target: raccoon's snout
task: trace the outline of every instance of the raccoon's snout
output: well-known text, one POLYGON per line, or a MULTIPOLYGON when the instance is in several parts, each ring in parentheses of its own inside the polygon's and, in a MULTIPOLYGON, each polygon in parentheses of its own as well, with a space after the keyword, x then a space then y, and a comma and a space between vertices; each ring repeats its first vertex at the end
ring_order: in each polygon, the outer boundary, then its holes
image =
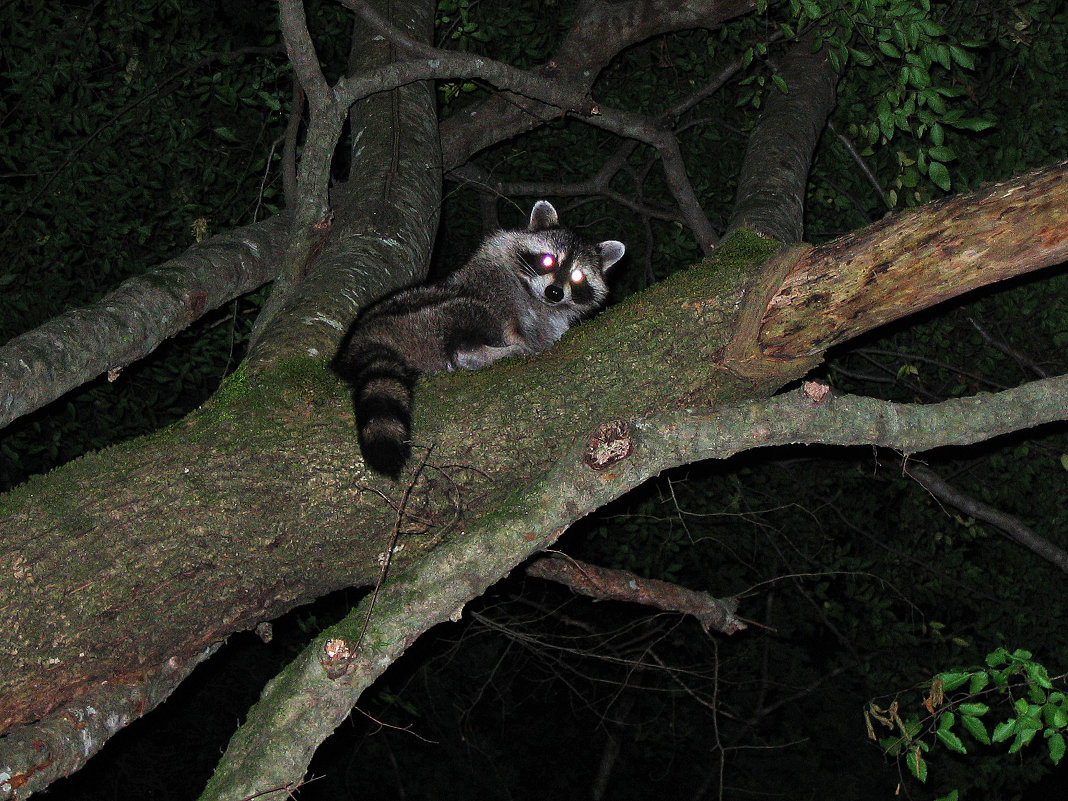
POLYGON ((556 284, 551 284, 545 288, 544 293, 545 298, 551 303, 557 303, 564 299, 564 292, 563 288, 556 284))

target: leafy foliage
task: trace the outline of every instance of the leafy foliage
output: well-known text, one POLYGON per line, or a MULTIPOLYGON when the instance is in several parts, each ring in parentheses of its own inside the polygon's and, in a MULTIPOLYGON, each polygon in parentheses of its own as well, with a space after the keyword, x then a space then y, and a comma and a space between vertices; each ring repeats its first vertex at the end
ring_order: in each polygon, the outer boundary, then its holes
MULTIPOLYGON (((897 700, 885 709, 872 702, 865 710, 865 719, 870 739, 876 739, 875 724, 881 724, 895 733, 878 741, 890 756, 904 755, 910 773, 921 782, 927 782, 928 766, 922 755, 929 752, 932 738, 951 751, 962 755, 968 753, 967 740, 986 746, 1010 742, 1006 753, 1017 753, 1041 733, 1046 741, 1049 759, 1056 766, 1064 756, 1066 748, 1064 732, 1068 727, 1067 699, 1063 691, 1057 690, 1045 667, 1032 659, 1031 652, 1019 649, 1011 653, 1004 647, 987 654, 986 665, 936 674, 922 703, 928 715, 922 719, 914 713, 903 721, 897 700), (990 703, 999 704, 1010 711, 1010 717, 997 724, 991 732, 982 718, 997 710, 990 703)), ((959 796, 959 788, 955 788, 940 801, 951 801, 959 796)))

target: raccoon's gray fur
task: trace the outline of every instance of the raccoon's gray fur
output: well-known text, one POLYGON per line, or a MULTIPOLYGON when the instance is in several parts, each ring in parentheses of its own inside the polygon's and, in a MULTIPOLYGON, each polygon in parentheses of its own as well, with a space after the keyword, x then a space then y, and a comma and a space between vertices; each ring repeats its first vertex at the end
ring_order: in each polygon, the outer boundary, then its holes
POLYGON ((616 240, 594 243, 561 226, 555 208, 545 200, 534 204, 527 229, 499 231, 487 237, 465 265, 438 283, 402 290, 366 308, 351 327, 333 362, 334 371, 352 387, 359 442, 366 463, 378 472, 396 479, 410 455, 412 391, 419 376, 454 369, 478 369, 506 356, 536 353, 554 344, 571 325, 603 304, 607 294, 604 273, 624 255, 624 245, 616 240))

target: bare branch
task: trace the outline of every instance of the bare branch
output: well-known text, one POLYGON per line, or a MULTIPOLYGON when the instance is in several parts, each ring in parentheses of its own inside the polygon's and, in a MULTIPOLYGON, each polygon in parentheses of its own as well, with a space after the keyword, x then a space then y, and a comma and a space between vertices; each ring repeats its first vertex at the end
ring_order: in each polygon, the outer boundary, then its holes
POLYGON ((1068 572, 1068 553, 1032 530, 1016 517, 972 498, 946 481, 933 470, 917 462, 905 461, 903 470, 934 496, 976 519, 988 523, 1002 531, 1010 538, 1051 563, 1064 572, 1068 572))
POLYGON ((638 145, 637 140, 627 140, 620 145, 615 154, 608 158, 595 175, 584 180, 567 183, 563 182, 531 181, 501 181, 496 179, 486 170, 473 161, 451 172, 450 177, 465 184, 471 184, 476 190, 494 197, 603 197, 644 217, 672 222, 681 221, 678 211, 647 205, 611 188, 611 181, 622 169, 627 157, 638 145))
POLYGON ((323 73, 308 28, 303 4, 303 0, 279 0, 280 28, 285 42, 287 54, 303 89, 314 109, 330 104, 329 86, 323 73))
POLYGON ((340 78, 334 90, 338 102, 345 107, 365 97, 423 80, 456 78, 460 77, 483 80, 499 89, 513 92, 553 106, 561 111, 570 111, 586 116, 597 113, 597 108, 586 91, 575 89, 563 82, 540 76, 495 60, 454 51, 438 50, 433 58, 398 61, 357 75, 340 78))
MULTIPOLYGON (((467 76, 483 78, 501 89, 509 89, 568 111, 577 112, 590 124, 651 145, 660 153, 669 187, 679 205, 681 216, 691 229, 704 252, 709 253, 718 239, 701 208, 683 163, 677 140, 670 131, 640 115, 590 105, 585 92, 574 92, 561 82, 543 79, 536 75, 489 59, 446 51, 420 44, 389 24, 363 0, 348 0, 343 4, 352 9, 374 28, 406 50, 432 60, 426 65, 439 70, 445 61, 458 58, 468 64, 467 76)), ((356 80, 365 92, 372 80, 371 76, 362 76, 356 80)), ((720 76, 709 86, 718 86, 727 78, 720 76)))
POLYGON ((708 254, 719 240, 702 209, 686 170, 677 140, 672 132, 657 125, 647 118, 640 115, 613 109, 601 109, 600 113, 584 120, 590 124, 629 138, 638 139, 657 149, 660 155, 669 188, 679 207, 679 213, 693 233, 703 251, 708 254))
POLYGON ((705 631, 714 630, 726 634, 732 634, 747 627, 735 614, 739 603, 738 598, 718 599, 708 593, 697 591, 659 580, 645 578, 628 571, 605 568, 571 558, 544 557, 535 561, 527 567, 528 575, 563 584, 573 591, 596 599, 624 601, 650 606, 667 611, 691 615, 696 618, 705 631))
POLYGON ((974 317, 969 316, 968 320, 977 331, 986 343, 1013 359, 1020 365, 1041 378, 1049 377, 1049 372, 1023 352, 1001 339, 993 336, 984 327, 980 325, 974 317))
MULTIPOLYGON (((732 18, 752 11, 756 0, 699 0, 682 4, 674 0, 621 0, 617 2, 591 0, 580 4, 575 21, 565 40, 546 63, 536 70, 539 74, 549 76, 582 92, 589 92, 595 80, 610 60, 627 47, 664 33, 695 28, 715 28, 732 18)), ((442 123, 442 147, 444 168, 450 170, 466 162, 478 151, 562 116, 560 111, 518 98, 495 97, 474 105, 442 123)))
POLYGON ((415 56, 426 58, 435 58, 446 52, 411 37, 404 31, 389 23, 387 19, 381 15, 365 0, 339 0, 340 4, 357 14, 373 30, 379 33, 403 50, 415 56))
POLYGON ((286 127, 281 168, 285 201, 287 208, 292 208, 296 205, 298 198, 297 187, 298 139, 306 103, 306 96, 300 86, 299 78, 295 76, 292 83, 293 91, 293 100, 291 112, 286 127))
POLYGON ((872 168, 856 149, 851 141, 837 130, 832 121, 828 121, 827 127, 843 146, 857 165, 868 182, 873 188, 885 208, 890 209, 892 205, 889 200, 872 168))

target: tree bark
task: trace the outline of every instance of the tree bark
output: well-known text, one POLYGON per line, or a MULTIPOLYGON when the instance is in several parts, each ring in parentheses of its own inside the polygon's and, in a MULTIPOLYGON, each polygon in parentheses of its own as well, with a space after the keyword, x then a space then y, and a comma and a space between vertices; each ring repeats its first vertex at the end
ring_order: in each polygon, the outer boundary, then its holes
MULTIPOLYGON (((714 260, 684 272, 571 332, 558 346, 537 358, 512 360, 472 374, 438 376, 419 385, 416 437, 426 463, 401 515, 381 497, 401 501, 401 488, 364 472, 352 434, 349 398, 319 362, 254 379, 238 374, 203 410, 163 432, 86 456, 3 497, 0 559, 11 568, 0 579, 0 718, 5 729, 62 710, 82 709, 74 698, 105 681, 133 692, 159 679, 168 664, 190 660, 214 642, 338 587, 373 583, 390 534, 399 524, 405 549, 393 557, 395 572, 419 561, 419 575, 442 578, 460 563, 483 566, 483 585, 552 541, 570 522, 667 466, 713 456, 678 419, 654 424, 667 410, 723 405, 743 411, 740 417, 714 416, 704 429, 756 446, 779 442, 770 423, 789 413, 777 407, 760 422, 733 404, 764 396, 803 373, 816 358, 781 360, 761 355, 762 329, 746 334, 742 321, 763 318, 782 281, 770 293, 750 277, 776 247, 742 234, 721 245, 714 260), (597 443, 597 422, 628 421, 636 447, 630 456, 604 470, 591 470, 583 455, 597 443), (447 534, 453 543, 430 563, 424 561, 447 534), (471 544, 496 532, 493 546, 471 544), (495 553, 503 541, 519 548, 495 553)), ((920 448, 946 443, 933 434, 963 426, 972 440, 1066 415, 1063 379, 1050 379, 994 408, 994 396, 954 401, 941 418, 929 407, 918 407, 933 422, 897 447, 920 448)), ((1022 190, 1043 175, 1048 192, 1064 184, 1064 165, 991 188, 971 200, 981 238, 1009 204, 1045 203, 1022 190)), ((870 412, 845 415, 835 425, 855 426, 858 441, 895 444, 879 432, 902 425, 907 408, 870 401, 870 412)), ((878 224, 884 241, 911 248, 912 239, 892 236, 896 221, 904 230, 917 231, 924 216, 942 221, 944 203, 878 224)), ((903 266, 879 298, 900 310, 897 294, 920 300, 925 290, 903 266)), ((4 759, 9 775, 25 777, 41 766, 22 750, 17 761, 4 759)), ((784 441, 838 441, 819 428, 800 427, 784 441)), ((810 314, 793 336, 806 343, 823 321, 810 314)), ((843 262, 843 278, 856 283, 861 261, 843 262)), ((881 258, 906 266, 910 252, 882 251, 881 258)), ((805 286, 798 283, 791 298, 803 309, 805 286)), ((946 285, 925 286, 931 296, 945 297, 946 285)), ((986 264, 991 280, 1002 276, 1001 264, 986 264)), ((451 615, 462 594, 445 597, 451 615)), ((959 242, 966 253, 987 240, 959 242)), ((428 592, 416 582, 407 593, 428 592)), ((870 326, 885 317, 870 313, 870 326)))
POLYGON ((727 230, 745 227, 784 243, 796 243, 802 240, 805 196, 809 167, 818 141, 836 100, 837 74, 830 65, 825 51, 812 52, 812 39, 804 37, 791 45, 784 58, 780 73, 789 91, 782 93, 776 88, 770 88, 761 119, 750 139, 740 173, 734 213, 727 230))
POLYGON ((281 215, 210 238, 163 265, 143 275, 128 280, 91 307, 69 311, 34 330, 11 339, 0 350, 0 428, 105 372, 119 370, 149 354, 164 340, 184 329, 208 312, 273 280, 281 267, 280 253, 288 225, 288 217, 281 215))

